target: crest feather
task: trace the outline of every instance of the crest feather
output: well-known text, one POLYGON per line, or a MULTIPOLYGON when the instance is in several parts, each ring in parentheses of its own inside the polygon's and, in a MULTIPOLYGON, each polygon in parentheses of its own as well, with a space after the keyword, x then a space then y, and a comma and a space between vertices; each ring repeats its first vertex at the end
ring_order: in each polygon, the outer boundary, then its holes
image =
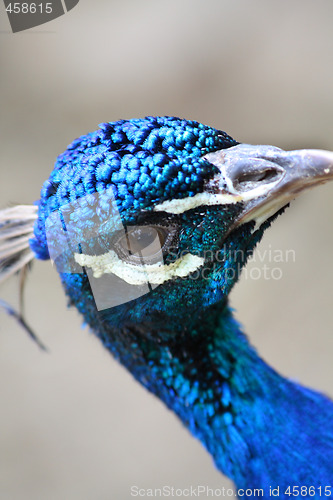
POLYGON ((33 205, 19 205, 1 210, 0 211, 0 283, 4 281, 27 266, 34 258, 34 254, 30 248, 29 241, 34 235, 34 225, 37 215, 38 207, 33 205))
POLYGON ((20 287, 19 291, 20 299, 20 309, 18 313, 11 305, 0 299, 0 308, 4 309, 7 313, 15 318, 19 324, 36 343, 41 349, 46 350, 45 346, 41 342, 27 323, 24 317, 23 310, 23 292, 29 264, 35 257, 29 245, 29 240, 34 237, 34 224, 37 217, 38 206, 30 205, 19 205, 0 210, 0 283, 11 277, 16 273, 20 273, 20 287))

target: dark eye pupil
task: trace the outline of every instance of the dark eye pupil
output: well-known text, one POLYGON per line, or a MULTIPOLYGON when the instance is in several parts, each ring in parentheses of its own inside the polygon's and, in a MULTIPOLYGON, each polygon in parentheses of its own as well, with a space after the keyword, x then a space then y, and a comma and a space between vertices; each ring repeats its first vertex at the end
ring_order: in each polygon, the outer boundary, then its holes
POLYGON ((126 234, 125 238, 121 239, 125 250, 126 249, 130 252, 128 253, 137 254, 141 253, 151 247, 151 250, 155 250, 155 252, 163 246, 164 238, 162 242, 160 236, 161 231, 157 231, 155 228, 149 227, 145 228, 141 227, 130 231, 126 234))
POLYGON ((170 226, 144 225, 142 226, 127 226, 124 233, 117 239, 113 239, 113 248, 119 257, 126 262, 136 265, 141 265, 162 263, 164 258, 165 252, 169 249, 171 244, 174 240, 176 233, 176 226, 170 226))
POLYGON ((142 260, 147 263, 151 261, 152 258, 155 262, 161 261, 163 248, 168 238, 169 233, 167 228, 152 226, 138 226, 140 227, 127 228, 125 234, 117 242, 115 248, 118 254, 124 259, 134 263, 142 263, 142 260))

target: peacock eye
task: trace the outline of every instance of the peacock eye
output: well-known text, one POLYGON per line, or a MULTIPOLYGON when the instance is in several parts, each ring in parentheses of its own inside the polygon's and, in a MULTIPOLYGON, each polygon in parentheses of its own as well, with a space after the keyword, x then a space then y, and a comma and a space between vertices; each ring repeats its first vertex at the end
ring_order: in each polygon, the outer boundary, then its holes
POLYGON ((163 254, 170 245, 173 240, 175 233, 175 229, 161 226, 146 226, 127 227, 124 234, 114 242, 114 249, 120 258, 132 264, 150 264, 163 261, 163 254))

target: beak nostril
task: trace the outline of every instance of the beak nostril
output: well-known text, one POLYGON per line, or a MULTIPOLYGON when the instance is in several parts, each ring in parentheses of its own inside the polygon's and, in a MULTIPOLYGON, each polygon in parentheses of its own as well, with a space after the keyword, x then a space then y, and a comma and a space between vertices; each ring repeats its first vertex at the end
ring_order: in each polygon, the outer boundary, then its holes
POLYGON ((277 180, 281 173, 279 170, 272 168, 267 168, 260 170, 254 170, 241 173, 234 181, 234 185, 240 187, 238 188, 246 189, 250 188, 255 187, 256 184, 263 184, 272 182, 273 180, 277 180))
POLYGON ((261 171, 259 171, 245 172, 240 175, 238 179, 238 183, 257 182, 269 182, 275 178, 279 175, 279 172, 274 169, 270 168, 271 169, 265 169, 261 171))

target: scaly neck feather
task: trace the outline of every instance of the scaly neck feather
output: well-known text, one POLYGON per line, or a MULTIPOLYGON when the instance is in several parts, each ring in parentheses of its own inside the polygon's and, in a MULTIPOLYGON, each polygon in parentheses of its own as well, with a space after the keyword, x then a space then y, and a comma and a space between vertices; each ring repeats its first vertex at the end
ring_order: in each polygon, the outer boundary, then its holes
POLYGON ((184 424, 204 445, 212 455, 218 468, 235 482, 238 488, 264 488, 264 498, 269 497, 269 486, 275 488, 280 487, 279 498, 290 498, 282 493, 291 485, 323 487, 330 484, 333 474, 333 403, 323 396, 281 377, 261 359, 250 345, 231 313, 226 301, 221 301, 200 312, 185 327, 181 322, 169 324, 155 317, 150 324, 126 323, 119 330, 112 324, 111 315, 108 311, 97 313, 92 305, 90 312, 85 309, 86 318, 105 345, 121 363, 127 367, 138 381, 158 397, 177 414, 184 424))

